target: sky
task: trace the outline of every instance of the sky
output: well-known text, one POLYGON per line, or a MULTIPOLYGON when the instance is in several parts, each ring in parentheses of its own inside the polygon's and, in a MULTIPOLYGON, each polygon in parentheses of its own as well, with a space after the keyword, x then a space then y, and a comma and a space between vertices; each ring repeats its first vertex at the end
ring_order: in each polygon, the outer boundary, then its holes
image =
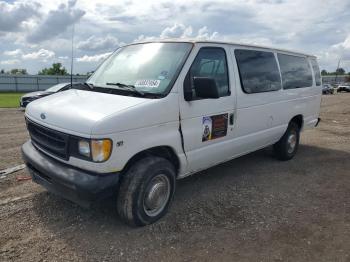
POLYGON ((54 0, 6 0, 0 0, 0 69, 25 68, 29 73, 34 74, 55 62, 61 63, 70 71, 72 28, 75 24, 74 45, 74 73, 83 74, 93 70, 112 52, 122 45, 145 39, 192 38, 211 40, 219 40, 253 44, 296 50, 316 55, 319 61, 320 68, 329 71, 335 71, 339 59, 341 58, 340 66, 350 72, 350 0, 344 0, 234 0, 211 1, 205 0, 196 1, 190 0, 120 0, 116 1, 106 0, 54 0))

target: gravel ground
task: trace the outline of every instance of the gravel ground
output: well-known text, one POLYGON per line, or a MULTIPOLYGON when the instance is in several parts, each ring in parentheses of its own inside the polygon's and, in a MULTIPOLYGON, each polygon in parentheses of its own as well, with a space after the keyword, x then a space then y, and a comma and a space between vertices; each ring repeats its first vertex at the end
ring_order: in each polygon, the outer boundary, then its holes
MULTIPOLYGON (((184 261, 350 261, 350 94, 344 93, 323 97, 321 117, 322 121, 316 129, 303 132, 299 152, 293 160, 281 163, 273 158, 270 147, 215 167, 183 180, 179 181, 174 202, 167 216, 156 224, 136 229, 125 226, 119 219, 115 211, 115 199, 97 203, 91 209, 85 209, 52 195, 31 181, 16 181, 17 176, 29 176, 25 169, 0 180, 0 261, 184 261)), ((21 164, 20 145, 28 138, 23 118, 23 112, 3 108, 0 112, 0 169, 21 164)))

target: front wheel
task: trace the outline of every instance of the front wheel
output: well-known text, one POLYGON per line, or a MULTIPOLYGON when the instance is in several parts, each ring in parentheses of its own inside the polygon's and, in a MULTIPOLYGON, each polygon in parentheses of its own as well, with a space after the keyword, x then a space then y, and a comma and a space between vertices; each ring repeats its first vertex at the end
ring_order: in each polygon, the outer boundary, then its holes
POLYGON ((175 190, 176 178, 176 173, 173 165, 167 160, 161 157, 149 156, 138 161, 127 171, 122 180, 118 194, 117 207, 119 215, 123 221, 132 226, 142 226, 156 222, 158 220, 165 215, 172 201, 175 190))
POLYGON ((288 127, 286 131, 279 141, 275 144, 274 145, 274 151, 278 159, 284 161, 292 159, 295 155, 298 149, 299 145, 300 133, 300 129, 298 125, 294 122, 291 122, 288 127))

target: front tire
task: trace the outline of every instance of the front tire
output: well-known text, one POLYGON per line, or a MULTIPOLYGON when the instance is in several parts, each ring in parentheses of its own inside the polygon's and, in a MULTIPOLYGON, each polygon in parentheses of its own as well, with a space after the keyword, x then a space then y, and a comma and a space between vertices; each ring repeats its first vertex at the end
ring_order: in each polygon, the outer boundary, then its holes
POLYGON ((155 222, 165 215, 172 201, 175 190, 176 180, 176 174, 174 166, 166 159, 160 157, 150 156, 139 160, 133 164, 123 177, 118 194, 117 204, 117 208, 120 218, 129 225, 134 226, 144 226, 155 222))
POLYGON ((294 122, 290 122, 286 131, 279 141, 275 144, 274 145, 274 150, 276 157, 280 160, 284 161, 292 159, 295 155, 297 151, 299 146, 300 134, 300 129, 298 125, 294 122))

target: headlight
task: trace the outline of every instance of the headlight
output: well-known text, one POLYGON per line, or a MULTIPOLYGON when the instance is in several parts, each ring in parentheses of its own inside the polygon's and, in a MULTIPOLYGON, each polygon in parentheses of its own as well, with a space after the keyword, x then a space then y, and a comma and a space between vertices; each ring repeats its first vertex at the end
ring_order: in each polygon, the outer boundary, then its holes
POLYGON ((112 149, 112 141, 108 139, 102 139, 100 140, 79 140, 78 146, 78 150, 79 154, 85 157, 90 159, 95 162, 103 162, 109 159, 112 149))
POLYGON ((83 155, 84 156, 89 158, 90 156, 90 145, 89 141, 85 140, 80 140, 78 144, 78 148, 79 154, 83 155))

